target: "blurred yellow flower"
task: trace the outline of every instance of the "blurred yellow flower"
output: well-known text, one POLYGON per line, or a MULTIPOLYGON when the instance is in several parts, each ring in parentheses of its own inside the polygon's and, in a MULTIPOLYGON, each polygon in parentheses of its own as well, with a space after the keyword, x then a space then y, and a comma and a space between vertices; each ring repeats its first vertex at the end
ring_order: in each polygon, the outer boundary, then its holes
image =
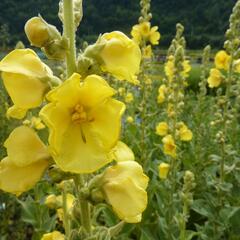
POLYGON ((111 158, 118 162, 127 161, 134 161, 135 159, 135 157, 133 151, 124 143, 120 141, 118 141, 117 145, 114 147, 110 153, 111 154, 111 158))
POLYGON ((159 27, 155 26, 151 28, 151 26, 150 22, 143 22, 141 23, 133 26, 133 27, 131 31, 131 34, 133 38, 136 43, 141 44, 143 40, 148 41, 153 45, 157 45, 159 44, 160 36, 161 38, 159 31, 158 33, 158 28, 159 27))
POLYGON ((184 60, 183 63, 183 70, 182 75, 185 79, 186 78, 189 76, 189 72, 191 71, 191 67, 190 62, 189 60, 184 60))
POLYGON ((229 68, 230 56, 225 52, 227 51, 222 50, 218 52, 215 57, 215 64, 216 68, 221 69, 227 70, 229 68))
MULTIPOLYGON (((62 195, 58 195, 56 198, 57 207, 61 206, 61 207, 57 209, 57 215, 59 220, 63 222, 64 217, 63 204, 63 197, 62 195)), ((67 212, 70 216, 72 213, 73 207, 75 200, 75 199, 74 195, 67 193, 66 200, 66 204, 67 212)))
POLYGON ((37 135, 33 130, 25 126, 20 126, 12 131, 12 132, 4 144, 7 149, 8 156, 0 162, 0 188, 4 191, 19 195, 23 192, 27 191, 33 187, 40 179, 43 173, 47 167, 48 163, 47 159, 50 157, 46 148, 37 135))
POLYGON ((172 136, 173 135, 168 134, 170 135, 165 136, 162 140, 163 144, 163 150, 166 155, 169 155, 173 157, 174 158, 176 158, 176 145, 174 140, 172 136))
POLYGON ((136 85, 138 82, 136 75, 139 73, 141 58, 141 52, 139 47, 134 41, 130 39, 123 33, 118 31, 113 31, 115 32, 107 33, 103 34, 100 39, 99 44, 103 44, 104 46, 101 52, 100 51, 100 56, 103 62, 102 66, 102 70, 110 73, 118 79, 121 80, 126 80, 136 85))
POLYGON ((103 178, 103 190, 106 196, 106 199, 110 205, 112 205, 114 211, 118 216, 118 217, 126 222, 132 223, 136 223, 141 221, 141 216, 147 205, 147 194, 146 190, 148 183, 148 178, 143 172, 141 165, 134 161, 125 161, 119 162, 117 164, 106 169, 103 178))
POLYGON ((166 163, 161 163, 158 168, 159 168, 159 175, 160 179, 166 179, 170 168, 170 165, 166 163))
POLYGON ((126 103, 129 103, 133 101, 134 99, 133 94, 129 92, 128 92, 125 97, 125 99, 124 99, 126 103))
POLYGON ((143 50, 143 57, 146 58, 151 58, 152 56, 152 49, 151 45, 147 45, 143 50))
POLYGON ((180 140, 185 141, 191 141, 193 136, 193 135, 190 129, 188 129, 188 127, 182 122, 178 125, 180 125, 179 128, 178 133, 180 137, 180 140))
POLYGON ((3 82, 5 86, 8 93, 13 101, 14 105, 8 112, 8 116, 14 117, 19 119, 24 117, 28 109, 34 108, 39 106, 42 102, 44 96, 49 87, 48 83, 47 83, 49 79, 54 78, 53 74, 50 68, 42 62, 35 52, 30 49, 15 49, 0 61, 0 70, 2 73, 3 82))
POLYGON ((218 87, 221 83, 223 79, 223 77, 221 73, 217 68, 214 68, 210 70, 210 77, 209 75, 207 82, 208 80, 208 84, 210 88, 218 87))
POLYGON ((167 62, 165 64, 164 69, 165 73, 168 78, 168 79, 170 82, 174 79, 173 78, 175 71, 174 62, 174 58, 171 54, 168 58, 167 62))
POLYGON ((129 123, 133 123, 134 121, 133 117, 129 116, 126 118, 126 121, 129 123))
POLYGON ((156 134, 161 135, 159 136, 163 136, 167 135, 168 131, 168 124, 165 122, 160 122, 156 127, 156 134))
POLYGON ((165 95, 167 91, 167 88, 165 84, 164 84, 160 86, 158 90, 158 98, 157 99, 158 103, 163 103, 165 100, 165 95))
POLYGON ((54 232, 44 234, 41 239, 42 240, 64 240, 65 238, 65 237, 61 232, 57 231, 52 231, 54 232))
POLYGON ((57 198, 55 194, 51 194, 47 196, 44 203, 47 207, 53 209, 57 207, 57 198))
POLYGON ((40 112, 40 116, 44 122, 50 129, 49 142, 52 155, 57 164, 62 170, 77 173, 89 173, 97 170, 112 160, 107 157, 111 149, 117 144, 121 127, 121 117, 125 109, 125 105, 121 102, 110 98, 115 94, 115 90, 110 87, 104 79, 96 75, 90 75, 82 82, 79 74, 74 74, 61 85, 48 93, 47 98, 50 102, 40 112))

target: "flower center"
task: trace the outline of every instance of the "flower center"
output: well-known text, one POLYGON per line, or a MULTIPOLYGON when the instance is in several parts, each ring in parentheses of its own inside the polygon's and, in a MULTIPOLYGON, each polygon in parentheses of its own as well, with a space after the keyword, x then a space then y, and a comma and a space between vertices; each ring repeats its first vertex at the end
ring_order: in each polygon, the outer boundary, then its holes
POLYGON ((87 113, 86 112, 83 106, 79 104, 77 104, 74 109, 73 114, 72 112, 72 117, 71 117, 73 122, 75 123, 79 123, 77 124, 88 121, 87 113))

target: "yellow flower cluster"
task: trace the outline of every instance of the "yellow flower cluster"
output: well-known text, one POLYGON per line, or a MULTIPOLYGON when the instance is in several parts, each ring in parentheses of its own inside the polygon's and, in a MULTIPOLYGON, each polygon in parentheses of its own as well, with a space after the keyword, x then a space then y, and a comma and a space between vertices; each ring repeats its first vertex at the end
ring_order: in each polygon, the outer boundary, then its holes
POLYGON ((141 45, 143 41, 148 42, 149 42, 153 45, 158 45, 159 43, 160 37, 160 33, 158 32, 158 28, 157 26, 151 27, 151 24, 152 23, 144 21, 146 22, 143 22, 133 26, 131 33, 132 36, 134 40, 137 44, 141 45))
MULTIPOLYGON (((175 158, 176 156, 176 145, 173 136, 169 133, 171 129, 169 127, 167 123, 168 122, 160 122, 156 127, 156 134, 165 137, 162 139, 163 145, 163 150, 166 155, 169 155, 175 158)), ((178 138, 182 141, 191 141, 193 136, 191 131, 183 122, 179 122, 177 125, 176 134, 178 138)))

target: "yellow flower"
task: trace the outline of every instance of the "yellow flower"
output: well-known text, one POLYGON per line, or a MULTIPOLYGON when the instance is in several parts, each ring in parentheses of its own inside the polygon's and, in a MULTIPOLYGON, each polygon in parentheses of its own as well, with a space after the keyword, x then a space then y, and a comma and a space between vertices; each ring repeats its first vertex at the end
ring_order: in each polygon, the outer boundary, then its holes
POLYGON ((38 107, 42 102, 44 96, 49 87, 47 81, 52 78, 54 78, 53 74, 50 68, 42 62, 35 52, 29 49, 17 49, 8 54, 0 63, 0 71, 2 71, 2 76, 5 87, 13 102, 14 106, 8 111, 8 115, 17 118, 21 118, 25 115, 27 110, 33 108, 38 107))
POLYGON ((63 234, 61 232, 57 231, 52 231, 54 232, 44 234, 41 239, 42 240, 64 240, 65 238, 63 234))
POLYGON ((49 140, 50 148, 53 157, 57 164, 62 170, 77 173, 87 173, 94 172, 112 160, 107 157, 109 152, 116 144, 119 137, 121 126, 121 117, 125 109, 125 104, 111 98, 116 92, 111 88, 104 79, 96 75, 89 75, 84 81, 80 81, 80 74, 74 74, 61 85, 48 93, 47 98, 50 102, 40 112, 40 116, 43 120, 50 130, 49 140))
POLYGON ((168 124, 165 122, 160 122, 156 127, 156 134, 161 135, 159 136, 163 136, 167 135, 168 131, 168 124))
POLYGON ((166 179, 170 168, 170 165, 166 163, 161 163, 158 168, 159 168, 159 175, 160 179, 166 179))
POLYGON ((174 58, 172 55, 168 57, 168 61, 165 64, 164 69, 165 73, 169 80, 171 82, 173 78, 175 71, 174 62, 174 58))
POLYGON ((12 132, 4 144, 7 149, 8 156, 0 162, 0 189, 14 194, 19 195, 23 192, 27 191, 32 188, 41 177, 48 165, 48 161, 49 155, 47 149, 33 130, 25 126, 20 126, 12 131, 12 132))
POLYGON ((31 122, 34 128, 38 130, 44 129, 45 127, 45 126, 42 122, 40 118, 36 117, 32 117, 31 120, 31 122))
POLYGON ((218 52, 215 57, 215 64, 216 68, 221 69, 227 70, 229 68, 230 56, 225 52, 227 51, 222 50, 218 52))
POLYGON ((125 97, 125 102, 128 103, 132 102, 134 99, 133 94, 131 93, 127 93, 125 97))
POLYGON ((122 87, 121 86, 118 90, 119 95, 122 96, 125 94, 126 90, 126 89, 122 87))
POLYGON ((223 79, 223 77, 221 73, 217 68, 213 68, 212 70, 211 68, 210 75, 207 81, 208 81, 208 84, 210 88, 218 87, 221 83, 223 79))
POLYGON ((191 68, 190 61, 188 60, 184 60, 183 63, 183 70, 182 74, 184 78, 187 78, 189 75, 190 70, 191 72, 191 68))
POLYGON ((157 99, 158 103, 163 103, 165 100, 165 95, 167 91, 167 88, 165 84, 164 84, 160 86, 158 90, 158 98, 157 99))
POLYGON ((104 44, 104 48, 101 50, 100 56, 103 62, 102 66, 102 70, 110 73, 118 79, 121 80, 126 80, 132 83, 136 84, 138 81, 136 76, 139 72, 141 59, 141 52, 139 47, 134 41, 130 39, 124 34, 122 32, 114 31, 114 32, 102 34, 99 44, 104 44))
POLYGON ((51 194, 47 196, 44 203, 47 207, 52 209, 56 208, 57 204, 57 198, 55 194, 51 194))
POLYGON ((151 58, 152 56, 152 49, 151 45, 146 46, 143 50, 143 57, 146 58, 151 58))
POLYGON ((48 24, 40 17, 33 17, 26 22, 25 27, 25 32, 32 46, 41 47, 47 44, 50 40, 50 36, 48 28, 48 24))
POLYGON ((133 223, 140 222, 142 213, 145 209, 147 205, 147 194, 146 190, 148 183, 148 177, 143 173, 143 169, 137 162, 133 161, 124 161, 122 162, 118 162, 117 164, 106 169, 103 178, 104 183, 103 190, 106 196, 106 199, 113 208, 114 212, 118 215, 118 217, 126 222, 133 223))
POLYGON ((167 107, 167 111, 168 117, 171 117, 175 115, 174 106, 172 103, 169 103, 167 107))
POLYGON ((165 136, 162 140, 162 141, 164 145, 163 146, 163 150, 166 155, 169 155, 173 157, 174 158, 176 158, 176 145, 174 140, 172 136, 173 135, 169 135, 165 136))
POLYGON ((158 28, 159 27, 155 26, 151 28, 150 32, 149 41, 150 41, 152 45, 158 45, 159 43, 160 38, 161 36, 159 32, 158 33, 158 28))
POLYGON ((139 24, 133 26, 131 33, 131 34, 133 38, 136 43, 141 44, 143 40, 148 41, 153 45, 155 45, 159 44, 160 37, 160 33, 158 32, 158 28, 159 27, 155 26, 151 28, 151 26, 150 22, 143 22, 139 24))
POLYGON ((180 129, 179 127, 178 133, 180 137, 180 140, 185 141, 191 141, 193 136, 192 132, 188 128, 182 121, 180 124, 180 129))
POLYGON ((130 116, 128 116, 126 120, 128 123, 133 123, 134 121, 134 119, 130 116))

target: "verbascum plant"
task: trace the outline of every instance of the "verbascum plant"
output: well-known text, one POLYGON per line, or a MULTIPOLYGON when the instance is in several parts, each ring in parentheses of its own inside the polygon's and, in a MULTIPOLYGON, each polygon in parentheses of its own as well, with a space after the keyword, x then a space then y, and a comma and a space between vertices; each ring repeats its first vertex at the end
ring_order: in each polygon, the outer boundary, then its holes
MULTIPOLYGON (((8 54, 0 63, 0 69, 5 87, 13 103, 6 113, 8 117, 20 119, 24 125, 16 127, 5 142, 4 146, 7 151, 7 155, 0 163, 0 189, 18 196, 32 188, 40 179, 59 181, 65 180, 57 191, 62 191, 60 196, 52 194, 46 198, 44 206, 56 210, 59 221, 64 230, 63 234, 50 227, 44 235, 41 231, 41 239, 109 239, 119 234, 125 222, 132 223, 137 223, 141 221, 143 212, 146 208, 148 199, 146 189, 148 185, 148 177, 144 174, 141 166, 135 161, 133 152, 127 145, 119 141, 121 130, 121 120, 126 106, 123 102, 113 99, 116 92, 104 78, 106 73, 118 79, 136 83, 141 61, 141 51, 137 43, 121 32, 115 31, 101 35, 95 44, 88 46, 77 55, 75 43, 75 34, 83 16, 81 0, 62 0, 59 5, 59 16, 63 24, 63 34, 54 26, 49 24, 40 16, 31 18, 25 25, 25 31, 31 45, 40 48, 48 59, 53 59, 66 62, 65 77, 61 79, 53 75, 52 71, 38 56, 32 49, 17 49, 8 54), (102 215, 98 210, 99 203, 112 210, 121 221, 114 226, 108 225, 104 226, 93 220, 93 216, 102 215), (48 140, 44 141, 43 135, 48 135, 48 140)), ((130 92, 127 96, 127 102, 134 100, 130 92)), ((151 41, 156 41, 156 37, 151 37, 151 41)), ((34 194, 38 194, 37 187, 34 194)))

